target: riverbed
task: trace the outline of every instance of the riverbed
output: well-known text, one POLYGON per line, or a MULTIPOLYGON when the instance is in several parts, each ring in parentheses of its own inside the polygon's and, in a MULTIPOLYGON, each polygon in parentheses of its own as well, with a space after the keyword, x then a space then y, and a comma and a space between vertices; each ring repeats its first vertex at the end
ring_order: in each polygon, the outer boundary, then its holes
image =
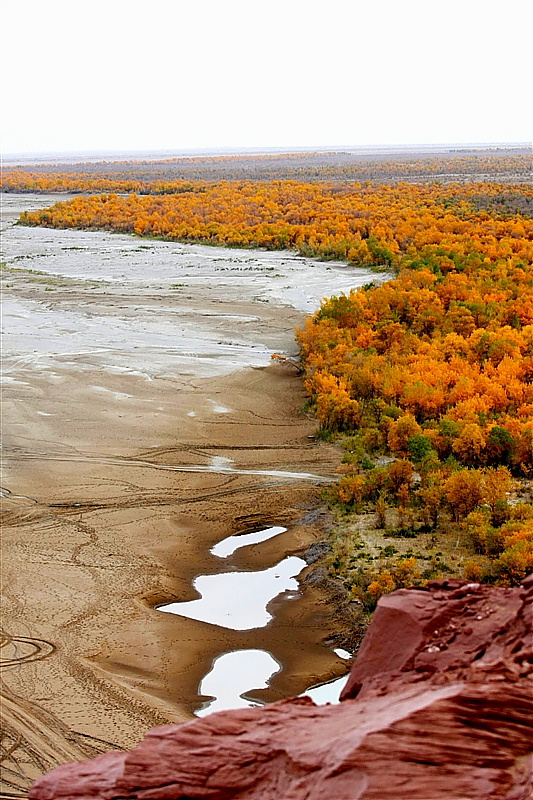
POLYGON ((308 546, 323 537, 316 511, 322 486, 335 477, 339 457, 333 448, 312 438, 316 423, 300 411, 305 398, 300 378, 290 366, 271 364, 272 352, 296 355, 293 330, 324 296, 372 281, 372 273, 286 254, 155 241, 111 233, 30 228, 13 225, 21 210, 47 206, 58 196, 3 195, 3 256, 8 268, 3 277, 3 575, 5 635, 2 651, 5 728, 12 747, 4 775, 10 796, 23 796, 29 782, 55 763, 137 743, 148 728, 215 709, 209 675, 223 656, 240 651, 256 652, 257 676, 229 702, 254 704, 293 695, 346 673, 346 658, 334 652, 335 635, 342 633, 320 589, 305 584, 306 567, 287 577, 293 583, 265 604, 266 624, 238 629, 158 610, 165 605, 198 602, 195 579, 228 573, 228 562, 237 574, 265 573, 291 558, 301 558, 308 546), (223 558, 210 550, 233 534, 249 534, 271 527, 287 529, 281 535, 252 543, 223 558))

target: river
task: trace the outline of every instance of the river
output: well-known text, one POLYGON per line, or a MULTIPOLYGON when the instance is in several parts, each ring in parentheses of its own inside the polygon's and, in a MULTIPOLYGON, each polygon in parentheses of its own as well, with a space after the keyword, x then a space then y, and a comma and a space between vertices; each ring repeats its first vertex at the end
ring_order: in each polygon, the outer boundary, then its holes
POLYGON ((305 398, 299 377, 290 367, 270 364, 273 351, 295 356, 294 327, 327 296, 373 280, 372 273, 299 257, 292 253, 228 249, 149 240, 114 233, 30 228, 14 225, 21 210, 45 207, 59 197, 3 195, 3 256, 8 268, 3 275, 3 585, 6 628, 2 657, 7 738, 13 741, 5 772, 11 796, 22 796, 30 780, 58 762, 136 743, 148 727, 231 706, 272 701, 345 674, 348 654, 334 645, 339 626, 319 589, 299 583, 307 573, 301 557, 307 546, 323 536, 317 507, 321 486, 334 479, 338 456, 333 448, 312 438, 315 423, 299 410, 305 398), (197 609, 207 580, 225 581, 212 596, 231 597, 239 580, 247 593, 268 585, 247 622, 233 628, 207 615, 184 616, 185 606, 197 609), (260 536, 222 556, 215 548, 235 534, 260 536), (260 539, 266 529, 275 529, 278 534, 260 539))

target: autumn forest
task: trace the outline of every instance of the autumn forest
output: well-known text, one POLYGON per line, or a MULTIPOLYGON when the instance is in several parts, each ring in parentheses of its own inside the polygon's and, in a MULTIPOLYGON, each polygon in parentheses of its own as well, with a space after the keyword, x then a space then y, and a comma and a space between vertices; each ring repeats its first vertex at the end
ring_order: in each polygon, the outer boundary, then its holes
MULTIPOLYGON (((307 256, 373 268, 376 280, 351 294, 328 298, 297 332, 308 399, 306 411, 317 415, 319 437, 339 444, 339 480, 326 495, 337 522, 327 563, 352 596, 371 610, 380 595, 399 587, 450 575, 514 586, 533 568, 533 254, 533 186, 527 182, 527 156, 489 155, 483 162, 454 155, 435 164, 380 162, 378 180, 362 179, 374 166, 343 163, 307 166, 306 180, 293 178, 301 163, 287 158, 293 179, 280 179, 280 164, 264 157, 260 164, 261 179, 201 179, 199 165, 168 173, 165 165, 140 170, 116 164, 103 175, 95 171, 38 172, 4 171, 4 191, 74 191, 83 193, 43 210, 21 215, 20 224, 127 232, 141 236, 228 246, 294 250, 307 256)), ((221 167, 241 168, 229 157, 221 167)))

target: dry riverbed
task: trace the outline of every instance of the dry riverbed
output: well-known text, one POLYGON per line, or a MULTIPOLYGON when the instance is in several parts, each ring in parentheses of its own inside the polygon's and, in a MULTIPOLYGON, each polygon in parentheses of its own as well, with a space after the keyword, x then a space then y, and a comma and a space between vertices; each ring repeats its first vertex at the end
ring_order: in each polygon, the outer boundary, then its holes
POLYGON ((192 584, 195 576, 226 571, 223 561, 209 550, 228 535, 274 526, 287 527, 283 535, 239 550, 232 557, 233 569, 265 570, 324 537, 313 513, 324 481, 334 476, 339 457, 333 448, 311 438, 316 424, 299 411, 305 399, 300 379, 287 367, 269 364, 272 351, 295 353, 293 329, 321 297, 372 280, 369 274, 280 254, 195 247, 103 233, 30 229, 12 225, 20 209, 48 205, 51 199, 12 195, 4 200, 3 383, 3 526, 2 565, 4 637, 2 643, 4 758, 1 797, 23 797, 32 780, 56 764, 113 748, 132 747, 152 725, 187 719, 206 702, 197 692, 217 656, 240 649, 268 651, 282 668, 253 697, 270 702, 346 672, 346 662, 333 651, 333 637, 342 631, 323 592, 310 586, 270 603, 271 623, 259 629, 235 630, 156 610, 159 604, 198 599, 192 584))

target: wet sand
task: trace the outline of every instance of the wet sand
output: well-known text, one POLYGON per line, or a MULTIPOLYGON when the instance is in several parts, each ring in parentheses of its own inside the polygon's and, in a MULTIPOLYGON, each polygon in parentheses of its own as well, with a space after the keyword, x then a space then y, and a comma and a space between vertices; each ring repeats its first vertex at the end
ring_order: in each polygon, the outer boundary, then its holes
MULTIPOLYGON (((326 641, 340 629, 323 593, 307 585, 297 599, 279 598, 268 608, 276 614, 272 622, 258 630, 236 631, 155 610, 157 604, 194 600, 193 578, 226 569, 209 548, 233 533, 280 525, 289 528, 283 538, 259 543, 232 557, 238 568, 266 569, 324 537, 309 511, 319 502, 321 480, 334 476, 338 458, 333 448, 309 438, 316 424, 300 411, 305 398, 300 380, 289 367, 269 365, 271 350, 295 352, 292 330, 303 318, 288 296, 301 293, 301 281, 290 287, 288 266, 276 291, 261 276, 234 274, 230 263, 225 264, 235 283, 218 291, 219 274, 205 266, 201 282, 193 269, 178 301, 171 277, 138 272, 135 280, 88 271, 84 276, 56 256, 79 232, 10 228, 13 217, 6 212, 6 248, 11 248, 10 266, 44 270, 47 258, 55 259, 53 277, 26 272, 8 272, 4 282, 3 490, 2 563, 4 638, 1 653, 5 742, 2 797, 23 797, 31 781, 56 764, 113 748, 132 747, 152 725, 188 719, 199 706, 198 686, 218 656, 235 649, 265 649, 284 667, 256 697, 268 701, 302 692, 306 687, 342 674, 347 667, 326 641), (234 472, 216 471, 216 465, 230 464, 234 472)), ((101 247, 139 247, 139 239, 92 233, 92 265, 103 263, 101 247)), ((316 282, 331 280, 331 267, 317 265, 316 282)), ((168 243, 151 243, 156 252, 169 259, 168 243)), ((347 271, 338 268, 338 283, 346 285, 347 271)), ((45 205, 26 196, 21 202, 45 205)), ((221 249, 218 257, 236 258, 221 249)), ((354 283, 369 280, 363 272, 354 283)))

